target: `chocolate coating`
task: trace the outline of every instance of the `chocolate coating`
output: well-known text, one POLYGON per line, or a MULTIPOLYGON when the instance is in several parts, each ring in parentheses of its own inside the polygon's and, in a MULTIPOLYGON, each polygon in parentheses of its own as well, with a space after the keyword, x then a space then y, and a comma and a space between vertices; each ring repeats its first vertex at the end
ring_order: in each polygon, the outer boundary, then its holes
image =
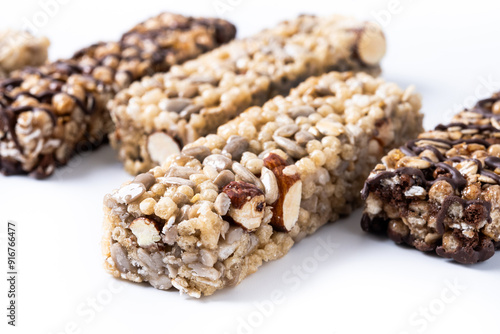
POLYGON ((500 127, 498 122, 500 115, 492 113, 494 106, 500 99, 500 93, 496 93, 493 97, 480 101, 470 110, 458 115, 455 121, 446 125, 440 124, 432 131, 406 143, 399 151, 406 156, 430 162, 426 168, 403 167, 377 171, 366 181, 361 195, 365 201, 372 192, 383 203, 397 209, 403 220, 410 210, 410 204, 423 198, 414 199, 405 195, 414 185, 426 189, 424 195, 430 211, 422 214, 432 216, 434 220, 428 222, 429 233, 435 233, 438 237, 428 241, 416 238, 401 221, 392 223, 384 211, 380 214, 374 215, 364 213, 360 224, 363 230, 375 233, 387 233, 389 237, 397 243, 407 243, 422 251, 435 251, 440 256, 453 259, 460 263, 469 264, 486 260, 494 255, 495 249, 499 248, 500 242, 482 233, 482 227, 492 223, 492 204, 482 192, 494 185, 500 185, 500 175, 496 173, 500 168, 500 157, 488 153, 491 146, 500 143, 500 127), (453 189, 452 194, 447 194, 442 202, 431 202, 428 196, 430 189, 437 181, 446 181, 453 189), (469 166, 470 162, 476 165, 473 170, 475 175, 463 174, 452 165, 469 166), (442 243, 442 236, 451 231, 453 242, 445 247, 442 243), (472 150, 479 150, 481 154, 474 155, 468 151, 468 145, 477 145, 472 150), (459 211, 464 223, 458 223, 454 218, 459 211), (453 138, 449 133, 460 133, 459 139, 446 139, 453 138), (384 181, 395 177, 399 181, 388 183, 384 181), (425 150, 427 155, 419 157, 425 150), (396 228, 390 226, 395 223, 396 228))

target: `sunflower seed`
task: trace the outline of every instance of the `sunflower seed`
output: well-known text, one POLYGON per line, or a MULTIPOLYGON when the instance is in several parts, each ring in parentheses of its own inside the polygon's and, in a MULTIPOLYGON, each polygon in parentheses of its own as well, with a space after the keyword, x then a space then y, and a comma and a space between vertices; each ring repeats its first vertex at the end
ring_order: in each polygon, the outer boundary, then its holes
POLYGON ((262 183, 259 178, 258 178, 245 167, 239 163, 238 162, 234 162, 232 166, 232 168, 234 172, 237 176, 239 176, 242 181, 247 182, 253 184, 262 190, 266 189, 262 183))
POLYGON ((227 143, 223 149, 223 152, 231 154, 233 160, 239 161, 240 160, 243 153, 248 150, 249 144, 247 140, 243 137, 235 135, 233 135, 228 139, 227 143))
POLYGON ((304 148, 299 145, 294 141, 283 137, 274 135, 273 139, 276 143, 279 146, 289 155, 294 158, 299 159, 303 157, 307 154, 307 152, 304 148))
POLYGON ((186 185, 192 187, 193 189, 196 185, 195 183, 189 180, 177 177, 161 177, 157 180, 161 183, 167 185, 186 185))
POLYGON ((213 181, 215 185, 219 187, 219 189, 223 188, 225 186, 236 179, 235 178, 234 174, 230 171, 228 170, 224 170, 219 173, 219 174, 213 181))
POLYGON ((261 180, 264 186, 265 192, 266 203, 269 204, 273 204, 277 200, 279 195, 279 191, 277 182, 276 177, 272 171, 265 167, 263 167, 261 173, 261 180))
POLYGON ((142 183, 147 191, 155 182, 155 177, 151 174, 147 173, 143 173, 138 175, 134 178, 133 183, 142 183))
POLYGON ((304 130, 297 132, 294 137, 295 141, 300 145, 303 145, 310 141, 314 140, 315 138, 312 134, 307 131, 302 131, 304 130))
POLYGON ((285 137, 290 137, 294 135, 299 129, 299 126, 295 124, 287 124, 289 125, 285 125, 277 129, 274 133, 274 135, 285 137))
POLYGON ((173 166, 168 169, 166 175, 168 177, 176 177, 184 179, 188 179, 190 175, 200 172, 198 170, 193 168, 187 167, 177 166, 173 166))
POLYGON ((180 114, 179 112, 179 117, 186 119, 188 119, 192 114, 197 113, 202 109, 202 106, 198 105, 190 105, 181 110, 180 114))
POLYGON ((223 170, 231 168, 232 160, 223 155, 219 154, 212 154, 214 155, 210 155, 203 160, 203 165, 209 165, 213 167, 219 172, 223 170))
POLYGON ((315 112, 315 110, 313 107, 309 106, 293 106, 295 107, 291 107, 286 111, 289 116, 294 119, 301 116, 307 117, 308 116, 315 112))
POLYGON ((178 113, 180 112, 189 105, 193 102, 189 99, 183 98, 174 98, 172 99, 167 100, 163 103, 162 107, 164 110, 178 113))
POLYGON ((193 146, 195 147, 185 148, 182 150, 182 154, 188 156, 192 157, 200 161, 201 162, 208 156, 209 156, 211 152, 210 149, 204 146, 193 146))

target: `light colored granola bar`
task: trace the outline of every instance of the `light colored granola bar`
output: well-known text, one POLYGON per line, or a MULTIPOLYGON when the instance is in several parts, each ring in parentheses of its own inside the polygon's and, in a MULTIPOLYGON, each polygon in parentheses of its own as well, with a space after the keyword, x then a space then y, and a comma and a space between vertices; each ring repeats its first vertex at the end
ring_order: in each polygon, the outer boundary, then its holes
POLYGON ((216 47, 234 37, 236 28, 225 20, 186 17, 173 14, 165 13, 146 21, 125 34, 119 42, 100 43, 77 52, 73 58, 59 61, 36 68, 27 68, 13 73, 9 79, 0 82, 0 171, 6 175, 17 174, 29 174, 38 178, 44 178, 52 174, 56 166, 66 164, 72 155, 93 149, 107 140, 107 135, 114 128, 106 104, 120 89, 128 86, 132 81, 153 73, 158 70, 165 71, 173 64, 185 61, 216 47))
POLYGON ((405 90, 364 73, 333 72, 323 76, 310 78, 296 88, 286 97, 277 96, 261 107, 252 107, 233 120, 219 127, 218 132, 199 139, 183 148, 182 153, 170 156, 164 164, 136 177, 105 197, 104 235, 102 244, 106 270, 114 276, 137 282, 145 281, 159 289, 168 289, 172 286, 193 297, 212 294, 219 289, 237 284, 265 262, 283 257, 294 244, 329 221, 333 221, 360 205, 360 190, 371 169, 387 150, 401 144, 421 131, 420 99, 411 86, 405 90))
POLYGON ((175 66, 167 73, 146 78, 119 93, 109 106, 117 129, 110 137, 113 146, 119 150, 119 156, 128 172, 135 174, 146 171, 163 162, 168 155, 178 153, 182 147, 202 136, 216 132, 217 127, 233 118, 250 106, 261 105, 274 96, 284 94, 309 76, 322 74, 332 70, 361 70, 373 73, 379 73, 379 63, 385 52, 385 38, 379 27, 371 23, 362 22, 343 16, 318 17, 312 16, 301 16, 294 20, 283 22, 277 26, 245 39, 235 41, 180 66, 175 66))
POLYGON ((364 230, 379 233, 387 233, 389 237, 397 243, 404 243, 412 246, 421 251, 434 252, 443 257, 450 258, 460 263, 471 264, 489 259, 500 246, 500 93, 491 98, 480 101, 472 110, 458 113, 449 125, 438 125, 434 130, 422 134, 416 139, 410 141, 400 148, 392 150, 375 169, 366 183, 363 193, 366 203, 362 224, 364 230))
POLYGON ((46 62, 48 55, 48 48, 50 44, 49 40, 44 37, 36 37, 27 32, 11 30, 0 31, 0 79, 8 76, 10 72, 20 69, 26 66, 40 66, 46 62))

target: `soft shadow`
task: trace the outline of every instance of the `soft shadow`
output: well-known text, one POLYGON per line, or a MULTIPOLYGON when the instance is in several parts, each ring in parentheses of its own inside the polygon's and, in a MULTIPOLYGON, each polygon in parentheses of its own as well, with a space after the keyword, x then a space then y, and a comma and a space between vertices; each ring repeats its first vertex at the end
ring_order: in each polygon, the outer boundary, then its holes
MULTIPOLYGON (((360 236, 364 233, 359 226, 362 211, 358 210, 353 215, 322 227, 312 235, 307 237, 293 246, 289 253, 282 258, 262 265, 256 272, 243 280, 238 286, 224 289, 211 296, 202 298, 201 302, 208 303, 213 302, 236 301, 244 303, 269 299, 274 291, 280 291, 289 296, 294 293, 290 281, 290 277, 298 278, 294 271, 294 267, 303 267, 312 261, 317 263, 316 269, 305 278, 300 280, 300 286, 315 285, 321 275, 331 275, 331 270, 345 263, 349 262, 352 257, 358 257, 357 253, 362 251, 359 245, 364 241, 360 236), (336 244, 335 248, 332 247, 331 252, 325 260, 318 260, 316 253, 317 248, 326 249, 324 245, 329 242, 336 244)), ((335 290, 336 287, 329 287, 335 290)))
POLYGON ((109 168, 115 166, 119 167, 119 170, 123 169, 122 164, 118 161, 116 152, 109 146, 104 146, 96 150, 86 153, 83 155, 77 155, 70 160, 66 166, 62 166, 56 169, 53 175, 48 179, 52 181, 67 181, 81 179, 88 176, 101 173, 104 168, 109 168))

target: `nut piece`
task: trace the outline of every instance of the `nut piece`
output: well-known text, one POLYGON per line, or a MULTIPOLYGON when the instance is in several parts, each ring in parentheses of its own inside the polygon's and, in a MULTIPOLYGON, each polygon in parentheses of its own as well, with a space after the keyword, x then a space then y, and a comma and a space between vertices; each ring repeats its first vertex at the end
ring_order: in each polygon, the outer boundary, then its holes
POLYGON ((117 193, 113 195, 113 197, 118 203, 127 204, 128 204, 134 201, 140 197, 146 190, 144 184, 140 183, 131 183, 119 189, 117 193))
POLYGON ((154 221, 147 218, 141 217, 136 219, 130 224, 130 229, 137 239, 137 242, 140 247, 147 247, 152 245, 156 242, 160 241, 160 235, 158 230, 154 221))
POLYGON ((153 161, 161 165, 170 155, 181 153, 178 144, 174 141, 172 137, 168 135, 163 132, 155 132, 148 137, 147 144, 147 149, 150 156, 153 161))
POLYGON ((298 220, 302 193, 302 182, 301 182, 299 173, 292 174, 283 172, 287 166, 286 161, 277 154, 271 153, 264 160, 264 166, 273 172, 277 180, 279 192, 279 196, 277 200, 273 205, 273 216, 270 223, 276 230, 283 232, 289 232, 298 220))
POLYGON ((230 199, 226 193, 220 193, 217 197, 214 203, 214 208, 218 214, 222 216, 227 214, 229 210, 231 203, 230 199))
POLYGON ((250 232, 256 229, 260 226, 264 216, 266 203, 264 193, 259 188, 252 184, 241 181, 234 181, 223 187, 223 192, 228 196, 231 201, 231 205, 227 214, 234 220, 234 222, 250 232))
POLYGON ((363 29, 360 33, 359 39, 357 47, 357 52, 359 57, 361 61, 368 65, 374 65, 378 64, 385 54, 386 50, 386 41, 384 35, 379 26, 374 23, 368 23, 366 28, 363 29))

